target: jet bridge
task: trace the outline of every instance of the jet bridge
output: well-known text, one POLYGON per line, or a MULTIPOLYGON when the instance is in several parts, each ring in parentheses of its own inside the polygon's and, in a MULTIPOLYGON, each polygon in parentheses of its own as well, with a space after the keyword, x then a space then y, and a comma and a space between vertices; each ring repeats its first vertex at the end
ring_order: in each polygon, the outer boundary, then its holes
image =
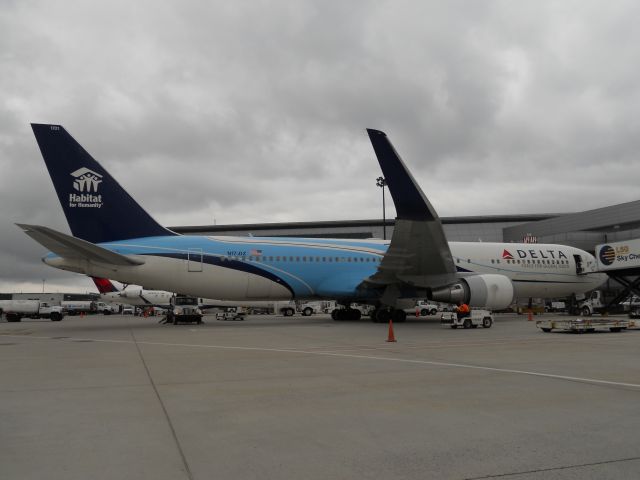
POLYGON ((595 248, 595 253, 597 264, 597 270, 606 274, 611 278, 619 283, 624 287, 620 294, 610 301, 607 306, 620 303, 632 293, 640 296, 640 239, 632 239, 627 241, 623 241, 597 245, 595 248))

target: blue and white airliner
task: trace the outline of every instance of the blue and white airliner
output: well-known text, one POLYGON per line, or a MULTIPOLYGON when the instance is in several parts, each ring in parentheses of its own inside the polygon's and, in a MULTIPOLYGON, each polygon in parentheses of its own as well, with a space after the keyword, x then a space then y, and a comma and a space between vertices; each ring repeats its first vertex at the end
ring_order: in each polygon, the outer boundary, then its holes
POLYGON ((595 272, 595 259, 589 253, 573 247, 545 244, 447 242, 438 215, 383 132, 371 129, 367 131, 398 213, 391 241, 327 239, 207 236, 179 235, 158 224, 61 125, 32 124, 34 133, 71 230, 72 236, 44 226, 17 224, 30 236, 51 251, 42 261, 57 268, 160 290, 179 292, 199 297, 234 300, 334 299, 345 307, 334 312, 335 320, 358 319, 361 311, 349 308, 351 302, 376 305, 372 319, 402 321, 406 315, 399 305, 409 299, 425 298, 449 303, 468 302, 471 306, 504 309, 517 298, 541 297, 552 298, 587 292, 604 283, 606 275, 595 272))

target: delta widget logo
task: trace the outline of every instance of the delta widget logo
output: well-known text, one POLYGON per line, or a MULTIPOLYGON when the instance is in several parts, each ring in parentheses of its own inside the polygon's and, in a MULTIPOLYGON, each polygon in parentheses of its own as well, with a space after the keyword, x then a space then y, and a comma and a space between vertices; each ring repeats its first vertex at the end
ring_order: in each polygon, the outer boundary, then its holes
POLYGON ((601 263, 607 266, 611 265, 616 259, 616 254, 614 248, 608 245, 601 246, 599 253, 599 259, 601 263))
POLYGON ((72 193, 69 194, 69 208, 101 208, 103 204, 102 195, 97 193, 104 176, 85 167, 83 167, 69 174, 74 178, 72 186, 80 194, 72 193))
POLYGON ((505 249, 502 254, 502 259, 504 259, 513 260, 514 258, 512 254, 507 250, 505 249))

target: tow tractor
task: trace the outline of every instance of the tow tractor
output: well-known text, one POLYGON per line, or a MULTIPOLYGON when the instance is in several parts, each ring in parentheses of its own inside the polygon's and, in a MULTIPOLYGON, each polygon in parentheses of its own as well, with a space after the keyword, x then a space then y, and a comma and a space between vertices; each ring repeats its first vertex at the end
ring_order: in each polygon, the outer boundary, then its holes
POLYGON ((448 326, 453 329, 460 327, 467 329, 472 328, 476 328, 481 325, 484 328, 490 328, 494 321, 491 311, 480 309, 472 309, 468 316, 466 316, 459 318, 456 312, 443 312, 441 315, 441 326, 448 326))
POLYGON ((619 332, 624 329, 628 328, 630 324, 629 320, 624 319, 604 318, 577 318, 577 319, 543 320, 536 321, 536 326, 544 332, 550 332, 556 330, 568 331, 574 333, 594 332, 598 329, 607 329, 612 332, 619 332))

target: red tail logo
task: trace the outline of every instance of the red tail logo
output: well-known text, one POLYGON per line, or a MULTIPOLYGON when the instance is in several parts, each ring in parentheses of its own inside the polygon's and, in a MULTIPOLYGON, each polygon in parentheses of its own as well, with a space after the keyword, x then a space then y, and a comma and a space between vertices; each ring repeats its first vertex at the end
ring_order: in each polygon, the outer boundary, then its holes
POLYGON ((117 289, 108 279, 92 277, 92 281, 93 280, 100 294, 110 293, 119 291, 117 289))

